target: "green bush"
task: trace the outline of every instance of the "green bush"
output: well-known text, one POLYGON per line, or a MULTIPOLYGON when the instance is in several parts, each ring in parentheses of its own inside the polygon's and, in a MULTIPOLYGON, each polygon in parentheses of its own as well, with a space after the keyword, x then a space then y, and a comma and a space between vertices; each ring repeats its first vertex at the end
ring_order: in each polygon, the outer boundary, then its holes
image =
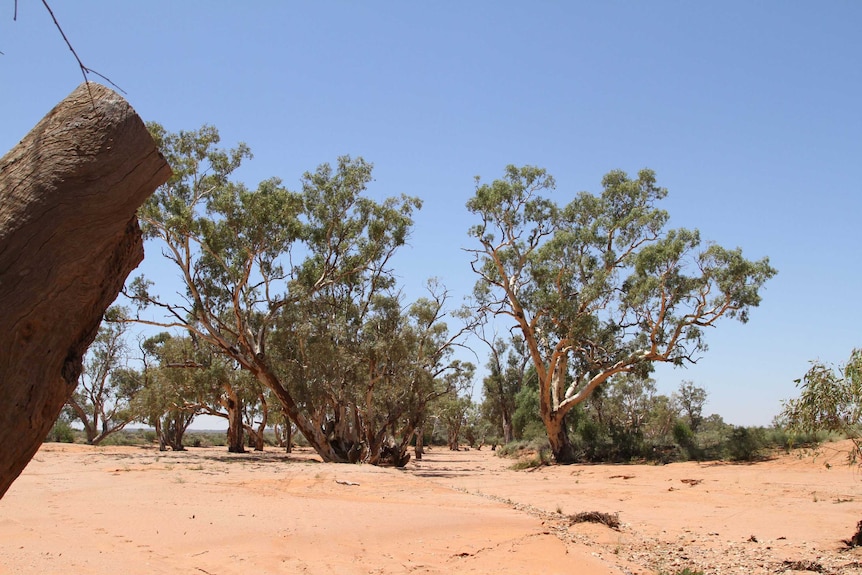
POLYGON ((74 431, 69 421, 61 417, 55 422, 46 439, 46 442, 70 443, 74 443, 75 437, 74 431))
POLYGON ((529 469, 551 464, 552 458, 549 447, 547 449, 543 449, 535 453, 534 455, 520 459, 511 468, 515 470, 529 469))
POLYGON ((753 461, 759 458, 764 443, 762 430, 757 428, 748 428, 739 426, 734 427, 727 442, 727 451, 730 458, 735 461, 753 461))
POLYGON ((789 451, 794 448, 804 447, 807 448, 813 448, 824 442, 845 439, 845 436, 837 433, 821 431, 815 432, 796 432, 780 426, 777 426, 767 429, 763 432, 764 446, 783 449, 789 451))
POLYGON ((541 440, 547 438, 547 433, 544 426, 541 422, 534 422, 530 421, 521 429, 521 436, 522 440, 529 441, 541 440))
POLYGON ((509 443, 498 448, 496 452, 499 457, 519 457, 529 452, 540 452, 545 451, 550 452, 550 446, 546 437, 529 440, 522 440, 509 443))
POLYGON ((514 469, 524 469, 538 467, 545 465, 549 465, 552 461, 552 457, 550 449, 550 445, 546 437, 542 439, 534 439, 529 441, 523 440, 512 442, 500 447, 496 451, 498 457, 515 458, 519 460, 511 467, 514 469))
POLYGON ((113 433, 103 439, 99 445, 104 446, 137 446, 146 444, 147 442, 144 429, 123 429, 123 430, 113 433))
POLYGON ((687 460, 699 460, 703 458, 703 453, 698 447, 696 434, 692 430, 686 422, 682 420, 678 420, 675 424, 672 431, 675 443, 678 447, 681 458, 687 460))

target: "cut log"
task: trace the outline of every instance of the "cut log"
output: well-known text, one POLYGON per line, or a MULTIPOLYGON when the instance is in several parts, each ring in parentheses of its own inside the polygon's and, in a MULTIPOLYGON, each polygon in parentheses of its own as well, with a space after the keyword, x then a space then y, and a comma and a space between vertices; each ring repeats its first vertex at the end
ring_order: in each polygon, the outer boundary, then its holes
POLYGON ((45 116, 21 142, 0 159, 0 498, 7 491, 43 442, 78 381, 84 353, 95 337, 104 312, 116 297, 129 273, 143 260, 143 243, 135 211, 172 173, 138 115, 122 97, 101 84, 82 84, 45 116))

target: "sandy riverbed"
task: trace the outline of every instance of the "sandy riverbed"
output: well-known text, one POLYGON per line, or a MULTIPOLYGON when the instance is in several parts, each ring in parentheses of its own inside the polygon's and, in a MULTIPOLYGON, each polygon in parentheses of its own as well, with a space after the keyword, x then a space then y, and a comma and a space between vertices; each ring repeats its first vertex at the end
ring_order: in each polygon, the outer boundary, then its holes
POLYGON ((46 444, 0 502, 0 574, 192 574, 219 575, 261 573, 364 574, 525 573, 597 575, 676 573, 687 567, 710 574, 806 573, 805 568, 843 575, 862 573, 862 553, 843 550, 842 539, 850 538, 862 516, 862 475, 845 464, 842 445, 827 446, 816 459, 798 452, 755 464, 587 465, 546 467, 530 471, 513 471, 511 462, 487 450, 453 452, 438 447, 404 470, 319 463, 309 451, 288 455, 276 450, 232 456, 221 447, 161 453, 151 448, 46 444), (568 516, 589 510, 620 515, 620 530, 590 523, 569 525, 568 516))

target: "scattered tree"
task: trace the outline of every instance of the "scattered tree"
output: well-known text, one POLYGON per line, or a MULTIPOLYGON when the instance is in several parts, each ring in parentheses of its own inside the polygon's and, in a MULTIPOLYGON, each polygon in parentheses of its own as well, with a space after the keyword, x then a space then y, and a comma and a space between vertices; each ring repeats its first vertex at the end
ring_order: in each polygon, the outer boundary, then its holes
POLYGON ((190 338, 175 338, 165 331, 143 341, 141 345, 143 368, 139 375, 142 381, 141 390, 135 397, 132 408, 138 420, 154 428, 159 441, 160 450, 164 451, 169 447, 175 451, 184 451, 183 439, 186 431, 193 421, 196 413, 187 407, 188 400, 198 395, 196 388, 206 381, 197 368, 179 368, 195 353, 190 338))
POLYGON ((712 244, 702 247, 699 232, 683 229, 665 230, 668 214, 654 205, 668 193, 656 185, 654 172, 643 169, 634 180, 621 171, 610 172, 603 179, 601 196, 583 192, 563 207, 539 195, 555 188, 554 179, 541 168, 507 166, 505 177, 483 185, 477 177, 475 195, 466 205, 481 221, 468 232, 480 245, 473 252, 472 268, 479 278, 474 291, 478 313, 509 317, 521 331, 539 382, 540 413, 557 463, 569 463, 576 459, 567 431, 565 416, 613 375, 631 372, 644 377, 655 361, 680 365, 695 361, 705 348, 703 328, 714 327, 722 316, 747 321, 750 308, 759 305, 761 286, 776 273, 766 258, 755 262, 745 259, 739 249, 731 250, 712 244))
POLYGON ((681 382, 679 389, 673 396, 673 399, 687 419, 687 423, 692 432, 696 433, 699 429, 703 420, 703 409, 707 400, 707 393, 705 389, 697 386, 691 381, 686 380, 681 382))
POLYGON ((522 338, 512 337, 511 346, 504 341, 499 339, 491 341, 479 336, 490 347, 490 354, 487 366, 489 373, 483 380, 483 391, 484 401, 482 406, 484 417, 496 421, 501 433, 502 440, 504 444, 512 442, 515 438, 513 423, 513 417, 517 406, 516 399, 518 394, 521 390, 529 357, 524 347, 522 338))
POLYGON ((128 367, 128 349, 125 339, 126 325, 115 321, 124 312, 116 306, 107 310, 97 335, 87 352, 77 388, 67 403, 74 418, 83 425, 87 443, 97 445, 110 435, 121 430, 135 419, 129 405, 140 389, 141 381, 136 372, 128 367))
POLYGON ((389 263, 396 250, 406 242, 420 200, 404 196, 377 202, 362 196, 371 180, 372 165, 361 159, 340 158, 335 169, 326 163, 302 177, 302 192, 290 192, 276 179, 265 180, 253 191, 229 180, 232 173, 251 152, 242 144, 229 152, 217 148, 219 137, 216 128, 205 126, 200 131, 171 134, 153 123, 150 129, 176 173, 140 211, 145 237, 162 243, 165 257, 175 265, 186 289, 182 300, 171 300, 153 292, 149 281, 138 277, 126 291, 139 306, 163 311, 163 318, 134 318, 148 324, 188 330, 201 345, 208 345, 252 376, 277 399, 281 410, 325 462, 379 461, 385 448, 399 463, 424 415, 424 406, 468 370, 450 357, 460 331, 451 336, 444 321, 445 290, 437 290, 403 310, 389 263))

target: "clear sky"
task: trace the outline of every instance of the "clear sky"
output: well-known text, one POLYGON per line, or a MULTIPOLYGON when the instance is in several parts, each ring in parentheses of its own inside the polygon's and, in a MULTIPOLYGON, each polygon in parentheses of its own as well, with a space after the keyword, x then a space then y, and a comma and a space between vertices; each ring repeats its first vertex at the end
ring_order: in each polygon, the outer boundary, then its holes
MULTIPOLYGON (((249 186, 274 175, 296 190, 301 174, 346 153, 375 163, 374 198, 406 193, 424 199, 411 242, 394 263, 411 299, 419 296, 426 277, 438 276, 459 299, 472 288, 466 231, 473 222, 464 205, 474 190, 473 177, 498 178, 507 164, 544 166, 557 179, 556 201, 565 203, 581 190, 600 191, 600 176, 612 169, 652 168, 670 195, 662 204, 671 214, 671 225, 700 229, 703 237, 742 251, 753 260, 767 255, 780 274, 769 283, 747 326, 729 320, 707 335, 710 349, 695 367, 657 371, 660 392, 671 393, 684 378, 709 390, 707 409, 736 424, 769 424, 813 359, 841 364, 862 341, 860 246, 862 237, 862 3, 851 0, 806 1, 522 1, 458 0, 431 2, 322 1, 180 1, 52 0, 52 8, 83 62, 120 86, 140 115, 173 131, 216 125, 227 147, 245 140, 256 156, 237 175, 249 186)), ((0 152, 16 144, 44 114, 83 80, 77 65, 39 0, 18 0, 17 21, 13 21, 13 1, 0 5, 0 152)), ((155 277, 165 269, 151 248, 144 268, 155 277)))

